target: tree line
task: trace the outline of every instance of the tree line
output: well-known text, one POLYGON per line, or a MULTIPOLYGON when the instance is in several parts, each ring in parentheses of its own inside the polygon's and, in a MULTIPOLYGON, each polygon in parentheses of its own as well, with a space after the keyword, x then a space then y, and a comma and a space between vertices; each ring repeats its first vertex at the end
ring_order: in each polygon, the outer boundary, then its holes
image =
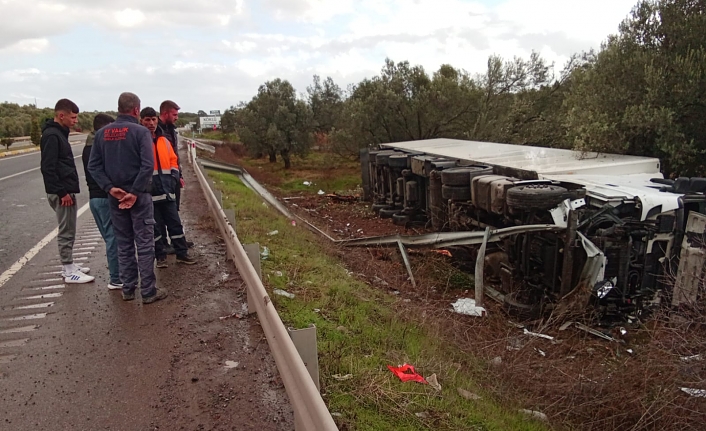
POLYGON ((356 157, 360 148, 383 143, 444 137, 580 150, 589 158, 591 151, 657 157, 662 160, 664 173, 669 176, 704 175, 706 146, 706 0, 642 0, 619 26, 619 33, 609 36, 599 49, 575 54, 559 73, 554 74, 554 66, 534 52, 527 58, 505 59, 491 55, 484 73, 472 75, 451 65, 443 65, 430 75, 423 67, 387 59, 379 75, 342 89, 332 79, 315 76, 305 94, 299 95, 288 81, 277 78, 263 84, 253 98, 225 111, 221 119, 221 127, 225 133, 236 133, 251 153, 276 161, 279 156, 289 168, 292 154, 305 155, 314 143, 328 145, 338 154, 356 157))

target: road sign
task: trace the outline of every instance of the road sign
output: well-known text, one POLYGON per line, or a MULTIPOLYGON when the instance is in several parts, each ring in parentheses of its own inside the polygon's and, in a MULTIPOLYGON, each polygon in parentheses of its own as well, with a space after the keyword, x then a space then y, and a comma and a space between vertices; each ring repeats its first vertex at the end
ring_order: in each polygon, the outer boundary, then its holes
POLYGON ((219 116, 209 116, 205 117, 200 117, 199 119, 200 123, 200 127, 201 129, 214 127, 219 127, 220 125, 220 121, 221 117, 219 116))
POLYGON ((219 110, 211 110, 210 113, 211 116, 219 116, 221 115, 221 111, 219 110))

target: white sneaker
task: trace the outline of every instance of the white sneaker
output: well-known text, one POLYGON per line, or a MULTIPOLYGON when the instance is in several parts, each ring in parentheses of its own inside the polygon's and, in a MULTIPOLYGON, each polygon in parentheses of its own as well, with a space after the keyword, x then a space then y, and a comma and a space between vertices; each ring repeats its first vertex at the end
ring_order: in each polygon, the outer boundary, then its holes
POLYGON ((68 284, 81 284, 86 283, 93 282, 95 278, 80 271, 75 271, 70 274, 63 274, 64 278, 64 282, 68 284))
POLYGON ((108 287, 109 290, 115 290, 122 289, 123 285, 122 283, 109 283, 107 287, 108 287))
POLYGON ((87 274, 90 272, 90 268, 81 266, 80 264, 74 263, 74 266, 81 272, 85 274, 87 274))

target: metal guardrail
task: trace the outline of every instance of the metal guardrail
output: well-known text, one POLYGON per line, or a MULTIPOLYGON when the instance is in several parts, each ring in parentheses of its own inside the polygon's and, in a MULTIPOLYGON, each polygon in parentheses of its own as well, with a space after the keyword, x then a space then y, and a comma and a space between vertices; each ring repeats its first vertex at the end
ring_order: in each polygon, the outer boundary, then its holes
POLYGON ((209 206, 226 243, 228 253, 245 282, 248 299, 249 312, 256 312, 294 411, 295 431, 333 431, 338 429, 302 359, 271 301, 257 272, 249 259, 232 226, 210 186, 198 162, 195 149, 196 141, 187 139, 189 160, 193 166, 209 206))

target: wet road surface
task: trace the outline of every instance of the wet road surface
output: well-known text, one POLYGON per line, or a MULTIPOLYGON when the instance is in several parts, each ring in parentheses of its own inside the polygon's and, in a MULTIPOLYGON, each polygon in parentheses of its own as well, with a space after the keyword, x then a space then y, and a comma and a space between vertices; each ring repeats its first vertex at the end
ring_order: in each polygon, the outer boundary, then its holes
MULTIPOLYGON (((192 171, 186 166, 185 177, 187 181, 181 213, 188 239, 197 243, 192 252, 200 261, 194 266, 178 266, 171 255, 168 268, 158 270, 158 284, 171 292, 166 300, 144 306, 137 301, 123 302, 119 292, 107 290, 108 277, 103 243, 88 210, 79 217, 75 260, 90 267, 97 282, 81 285, 66 285, 62 283, 55 239, 50 242, 0 288, 0 430, 262 430, 293 430, 292 415, 284 389, 255 316, 220 319, 241 311, 246 302, 243 283, 230 262, 225 262, 224 249, 192 171)), ((14 188, 2 189, 2 199, 15 199, 17 208, 35 208, 36 214, 2 212, 2 249, 6 237, 16 242, 1 262, 3 270, 55 227, 53 214, 45 201, 29 202, 44 193, 40 183, 28 176, 14 188), (23 238, 27 224, 36 227, 23 238), (7 222, 18 223, 8 230, 7 222)))

